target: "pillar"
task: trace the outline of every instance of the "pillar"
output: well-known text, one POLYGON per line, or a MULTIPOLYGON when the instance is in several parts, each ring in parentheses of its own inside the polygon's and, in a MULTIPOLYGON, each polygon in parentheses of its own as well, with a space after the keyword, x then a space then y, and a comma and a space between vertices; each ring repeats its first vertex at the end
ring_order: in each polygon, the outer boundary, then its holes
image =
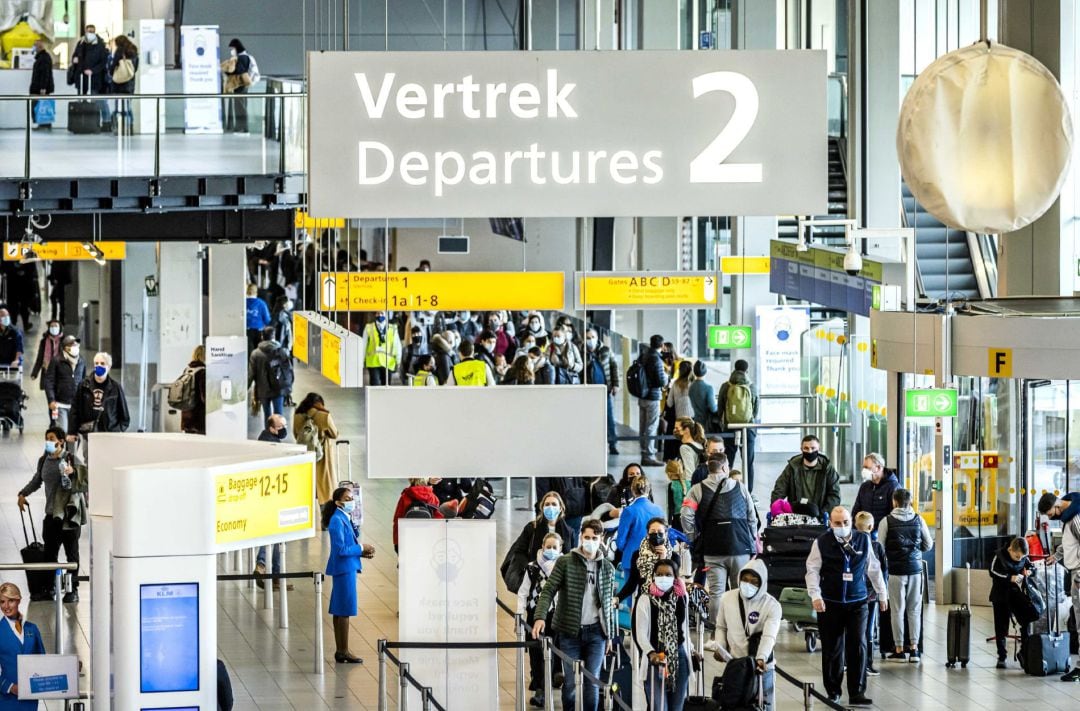
POLYGON ((245 245, 239 244, 216 244, 209 247, 210 269, 209 312, 208 334, 215 336, 246 336, 246 311, 245 306, 247 274, 245 245))
MULTIPOLYGON (((160 353, 157 382, 165 383, 170 382, 179 376, 189 361, 193 350, 203 341, 202 274, 203 261, 200 256, 200 245, 195 242, 163 242, 159 244, 160 255, 159 278, 159 312, 160 324, 159 335, 160 353)), ((152 430, 157 431, 179 431, 179 419, 174 417, 166 422, 154 422, 152 430)))
MULTIPOLYGON (((159 356, 158 313, 158 297, 144 298, 146 276, 157 277, 157 244, 152 242, 128 242, 126 250, 126 258, 121 264, 121 327, 122 343, 111 352, 115 363, 123 363, 122 382, 132 419, 130 431, 149 429, 150 387, 155 381, 159 356)), ((94 354, 89 353, 88 363, 94 354)))

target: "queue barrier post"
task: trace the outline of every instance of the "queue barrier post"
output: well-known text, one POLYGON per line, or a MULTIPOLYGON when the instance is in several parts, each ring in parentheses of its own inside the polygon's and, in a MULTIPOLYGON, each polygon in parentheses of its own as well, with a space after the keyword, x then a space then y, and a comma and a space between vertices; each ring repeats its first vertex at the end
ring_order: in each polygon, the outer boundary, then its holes
POLYGON ((313 667, 313 672, 321 677, 324 673, 323 656, 323 622, 321 613, 323 602, 323 574, 319 572, 313 572, 313 578, 315 589, 315 609, 314 613, 315 621, 315 637, 313 667))
MULTIPOLYGON (((280 597, 279 626, 280 629, 288 629, 289 625, 287 592, 288 584, 287 579, 283 578, 274 581, 278 584, 280 597)), ((280 550, 280 557, 281 561, 280 570, 282 574, 286 573, 286 559, 284 543, 273 544, 283 546, 280 550)))
POLYGON ((408 711, 408 686, 409 664, 405 662, 399 664, 399 696, 398 711, 408 711))
POLYGON ((577 658, 573 663, 573 674, 575 686, 575 702, 574 707, 575 711, 584 711, 584 703, 583 699, 584 695, 584 687, 583 661, 577 658))
MULTIPOLYGON (((516 654, 515 696, 516 702, 516 707, 518 711, 525 711, 526 707, 525 692, 526 687, 525 676, 525 657, 526 651, 523 646, 517 649, 516 654)), ((514 617, 516 636, 517 641, 524 643, 526 640, 524 622, 520 614, 515 614, 514 617)))
POLYGON ((544 695, 544 702, 546 711, 554 711, 553 684, 552 680, 553 670, 552 666, 553 662, 551 639, 547 636, 542 636, 542 648, 544 677, 543 681, 544 695))
POLYGON ((57 568, 54 572, 54 629, 55 637, 54 646, 57 654, 64 654, 63 612, 62 602, 64 587, 63 578, 64 572, 62 568, 57 568))
POLYGON ((421 697, 422 707, 423 711, 431 711, 431 687, 423 687, 421 691, 421 697))
POLYGON ((378 704, 377 711, 387 711, 387 669, 386 646, 386 640, 380 639, 377 644, 378 660, 378 704))

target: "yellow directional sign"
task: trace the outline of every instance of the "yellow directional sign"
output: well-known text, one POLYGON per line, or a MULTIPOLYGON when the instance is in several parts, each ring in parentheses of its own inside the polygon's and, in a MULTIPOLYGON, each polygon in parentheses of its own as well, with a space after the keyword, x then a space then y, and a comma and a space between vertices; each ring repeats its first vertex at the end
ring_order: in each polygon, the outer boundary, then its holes
POLYGON ((579 272, 577 276, 577 308, 613 308, 626 307, 643 308, 712 307, 717 303, 718 281, 713 272, 653 272, 595 273, 587 274, 579 272))
POLYGON ((307 318, 298 311, 294 311, 292 316, 293 326, 293 354, 297 359, 306 364, 309 358, 308 350, 309 346, 308 337, 309 333, 308 326, 309 326, 307 318))
POLYGON ((314 528, 314 466, 311 462, 243 472, 217 475, 215 482, 216 493, 215 540, 218 545, 257 539, 314 528))
POLYGON ((319 272, 321 310, 340 311, 391 311, 524 310, 560 310, 564 308, 564 287, 563 274, 558 272, 319 272))
POLYGON ((721 271, 726 274, 733 275, 766 275, 770 273, 770 258, 766 256, 753 256, 749 257, 731 256, 725 256, 721 258, 721 271))
POLYGON ((96 242, 92 243, 72 242, 55 242, 41 243, 19 242, 5 242, 3 250, 3 261, 18 261, 25 258, 37 258, 42 260, 57 261, 73 261, 94 259, 96 255, 83 244, 92 244, 100 253, 100 257, 107 260, 123 260, 126 256, 126 242, 96 242))
POLYGON ((324 328, 321 332, 321 370, 322 374, 336 384, 341 385, 341 372, 340 368, 341 360, 342 339, 337 335, 324 328))
POLYGON ((294 227, 297 229, 326 229, 335 228, 339 229, 344 228, 345 224, 344 218, 315 218, 311 216, 303 210, 296 210, 294 218, 294 227))

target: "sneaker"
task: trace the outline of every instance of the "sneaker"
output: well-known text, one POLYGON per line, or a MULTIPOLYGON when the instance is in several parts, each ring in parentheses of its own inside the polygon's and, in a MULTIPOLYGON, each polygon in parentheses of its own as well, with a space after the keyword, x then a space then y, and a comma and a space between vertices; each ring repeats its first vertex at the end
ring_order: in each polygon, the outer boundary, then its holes
POLYGON ((911 650, 908 654, 908 662, 914 664, 919 664, 921 661, 921 656, 918 650, 911 650))
POLYGON ((867 667, 867 671, 866 672, 868 676, 880 676, 880 671, 872 665, 867 667))
POLYGON ((863 694, 858 695, 850 697, 848 703, 853 706, 869 706, 873 705, 872 699, 868 698, 863 694))
POLYGON ((1072 670, 1061 677, 1061 681, 1066 682, 1075 682, 1080 681, 1080 666, 1072 670))
POLYGON ((1007 664, 1005 659, 998 659, 996 666, 997 669, 1007 669, 1007 664))
POLYGON ((530 706, 537 708, 543 708, 544 704, 544 694, 541 692, 537 692, 531 697, 529 702, 530 706))
POLYGON ((615 445, 611 445, 610 447, 609 445, 609 455, 619 455, 620 453, 616 446, 615 445))
POLYGON ((66 594, 65 594, 62 600, 63 603, 79 603, 79 595, 77 591, 72 591, 66 594))
MULTIPOLYGON (((259 575, 265 575, 267 571, 266 570, 265 564, 257 562, 254 570, 254 574, 259 575)), ((257 586, 261 589, 265 589, 265 580, 261 579, 257 579, 256 582, 257 586)))
POLYGON ((906 662, 908 658, 906 653, 900 652, 891 653, 886 657, 887 661, 902 662, 906 662))
POLYGON ((642 466, 651 467, 658 467, 665 466, 664 462, 658 460, 653 458, 646 458, 641 461, 642 466))
POLYGON ((839 703, 841 696, 840 694, 833 694, 828 696, 830 702, 835 703, 839 703))

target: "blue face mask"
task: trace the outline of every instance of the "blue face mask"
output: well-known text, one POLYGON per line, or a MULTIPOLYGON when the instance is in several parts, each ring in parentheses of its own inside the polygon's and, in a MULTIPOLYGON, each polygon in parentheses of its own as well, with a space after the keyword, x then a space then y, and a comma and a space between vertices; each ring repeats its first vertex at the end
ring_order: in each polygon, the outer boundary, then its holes
POLYGON ((543 509, 543 514, 546 520, 553 522, 553 521, 557 520, 561 511, 560 507, 556 506, 545 506, 543 509))
POLYGON ((355 510, 356 502, 355 500, 351 500, 343 502, 342 508, 345 513, 350 514, 355 510))
POLYGON ((552 561, 557 559, 560 555, 559 550, 555 549, 544 549, 542 553, 543 558, 548 561, 552 561))
POLYGON ((44 451, 48 454, 54 454, 57 450, 59 444, 55 441, 49 440, 44 442, 44 451))
POLYGON ((108 367, 101 365, 96 365, 94 368, 94 372, 95 376, 100 377, 105 377, 108 372, 108 367))

